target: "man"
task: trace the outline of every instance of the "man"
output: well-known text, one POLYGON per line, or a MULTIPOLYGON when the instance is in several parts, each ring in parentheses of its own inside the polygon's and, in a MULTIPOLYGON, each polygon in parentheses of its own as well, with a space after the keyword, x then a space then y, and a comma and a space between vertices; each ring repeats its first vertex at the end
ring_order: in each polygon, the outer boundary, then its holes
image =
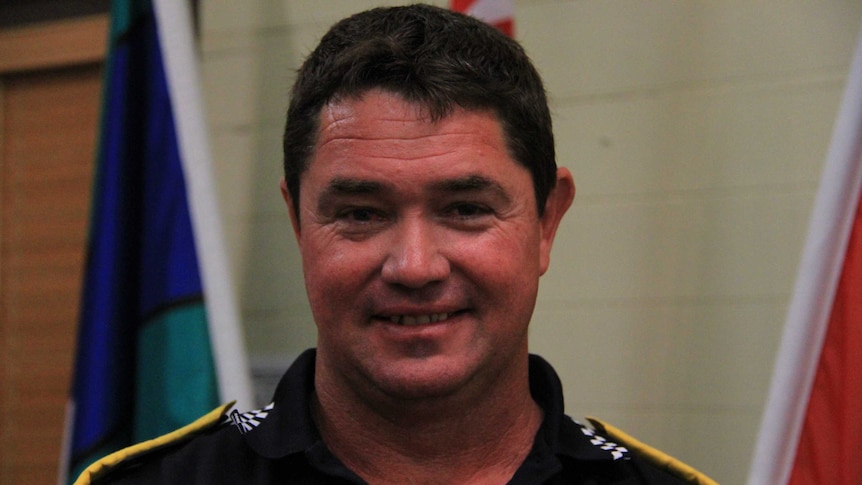
POLYGON ((330 30, 302 66, 292 92, 284 137, 285 177, 281 187, 301 253, 307 290, 318 332, 318 347, 303 354, 284 376, 271 405, 261 411, 227 416, 227 406, 185 429, 107 458, 82 477, 100 483, 310 483, 433 484, 710 483, 709 479, 657 451, 624 442, 599 423, 587 428, 565 417, 559 380, 547 362, 528 354, 527 334, 541 275, 547 270, 555 232, 575 193, 570 171, 556 167, 550 116, 541 79, 518 44, 477 20, 430 6, 413 6, 371 10, 341 21, 330 30))

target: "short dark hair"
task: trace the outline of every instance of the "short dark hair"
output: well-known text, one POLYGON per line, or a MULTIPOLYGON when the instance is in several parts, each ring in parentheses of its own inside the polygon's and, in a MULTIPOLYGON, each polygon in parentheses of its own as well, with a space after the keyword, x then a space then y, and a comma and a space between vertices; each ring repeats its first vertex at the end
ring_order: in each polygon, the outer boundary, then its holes
POLYGON ((300 177, 307 168, 315 147, 321 110, 328 103, 334 100, 360 96, 367 91, 377 88, 402 96, 406 101, 423 106, 434 120, 443 119, 457 108, 494 112, 501 124, 511 156, 531 172, 538 211, 541 215, 548 195, 555 185, 556 165, 551 116, 541 78, 523 49, 519 44, 488 24, 468 16, 428 5, 413 5, 402 7, 377 8, 353 15, 334 24, 300 68, 292 89, 283 140, 285 180, 298 216, 300 177))

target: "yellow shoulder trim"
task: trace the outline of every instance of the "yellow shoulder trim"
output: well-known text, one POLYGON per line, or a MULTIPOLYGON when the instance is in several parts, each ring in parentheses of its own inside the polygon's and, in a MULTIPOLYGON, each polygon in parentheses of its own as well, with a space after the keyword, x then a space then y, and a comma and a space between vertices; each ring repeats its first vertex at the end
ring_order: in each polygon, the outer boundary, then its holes
POLYGON ((650 462, 661 468, 694 484, 699 485, 718 485, 718 483, 697 470, 673 457, 642 442, 615 427, 595 418, 588 417, 587 419, 594 424, 604 429, 610 438, 643 456, 650 462))
POLYGON ((111 469, 124 461, 144 453, 183 439, 217 424, 234 404, 232 401, 217 408, 190 424, 162 436, 130 446, 108 455, 93 463, 84 470, 74 483, 74 485, 88 485, 111 469))

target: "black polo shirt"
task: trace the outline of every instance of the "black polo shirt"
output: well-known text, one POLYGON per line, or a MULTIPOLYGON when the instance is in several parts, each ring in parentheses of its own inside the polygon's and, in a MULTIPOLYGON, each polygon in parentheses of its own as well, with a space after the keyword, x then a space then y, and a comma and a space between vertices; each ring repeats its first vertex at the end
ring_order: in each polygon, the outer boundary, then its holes
MULTIPOLYGON (((299 357, 282 378, 276 390, 272 404, 260 410, 244 413, 234 411, 219 424, 174 442, 137 455, 122 462, 93 483, 228 484, 365 484, 363 480, 345 466, 328 450, 311 418, 310 401, 314 388, 315 350, 308 350, 299 357)), ((544 411, 544 421, 535 438, 532 450, 510 481, 510 485, 563 484, 683 484, 684 480, 654 466, 635 452, 613 442, 602 433, 577 423, 564 414, 562 389, 559 379, 550 365, 540 357, 531 355, 529 367, 531 394, 544 411)))

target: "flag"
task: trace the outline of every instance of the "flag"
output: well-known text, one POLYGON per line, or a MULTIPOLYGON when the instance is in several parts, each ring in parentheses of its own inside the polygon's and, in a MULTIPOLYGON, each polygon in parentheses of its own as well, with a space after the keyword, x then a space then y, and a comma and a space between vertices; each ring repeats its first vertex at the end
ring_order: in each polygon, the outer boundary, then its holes
POLYGON ((513 0, 451 0, 450 9, 459 12, 475 17, 492 25, 500 30, 510 37, 514 37, 514 4, 513 0))
POLYGON ((770 389, 749 476, 749 484, 862 484, 862 460, 858 457, 862 446, 862 215, 860 211, 860 187, 862 183, 862 37, 860 37, 847 82, 818 191, 770 389))
POLYGON ((187 2, 170 0, 113 0, 109 49, 104 76, 102 112, 75 366, 59 482, 75 478, 90 462, 125 446, 169 432, 192 421, 226 401, 237 400, 245 407, 251 404, 251 387, 223 244, 213 184, 201 99, 197 89, 197 64, 187 2))

